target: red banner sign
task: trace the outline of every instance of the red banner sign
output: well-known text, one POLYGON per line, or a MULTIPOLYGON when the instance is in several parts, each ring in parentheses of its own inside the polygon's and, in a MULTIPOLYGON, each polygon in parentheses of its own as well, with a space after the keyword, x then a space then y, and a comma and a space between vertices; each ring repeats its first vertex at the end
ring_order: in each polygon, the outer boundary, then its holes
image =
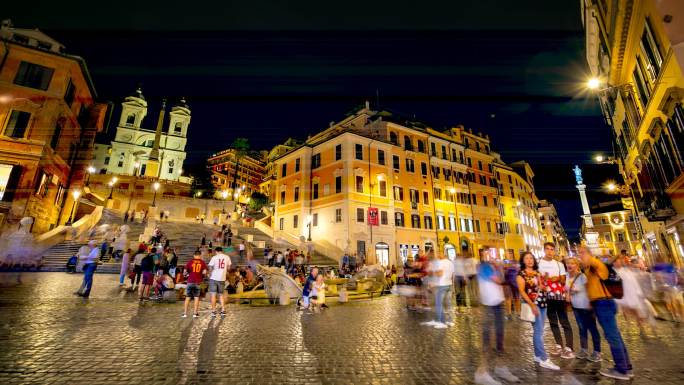
POLYGON ((368 211, 368 221, 369 225, 374 226, 378 226, 379 222, 378 215, 378 209, 376 208, 369 208, 368 211))

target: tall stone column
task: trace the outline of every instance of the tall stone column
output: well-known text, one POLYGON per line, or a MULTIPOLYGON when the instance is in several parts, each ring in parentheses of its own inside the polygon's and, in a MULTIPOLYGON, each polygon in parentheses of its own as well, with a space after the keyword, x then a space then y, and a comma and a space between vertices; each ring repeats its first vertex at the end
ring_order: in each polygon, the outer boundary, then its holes
POLYGON ((164 116, 165 112, 166 100, 163 100, 158 120, 153 147, 149 155, 149 158, 146 164, 145 175, 147 177, 159 178, 160 172, 160 159, 159 152, 161 135, 163 126, 164 116))
POLYGON ((579 191, 583 212, 582 218, 584 219, 585 230, 583 235, 585 244, 590 250, 595 255, 600 252, 598 241, 598 233, 594 229, 593 222, 586 194, 586 186, 583 182, 581 169, 576 165, 573 170, 575 174, 577 186, 576 187, 579 191))

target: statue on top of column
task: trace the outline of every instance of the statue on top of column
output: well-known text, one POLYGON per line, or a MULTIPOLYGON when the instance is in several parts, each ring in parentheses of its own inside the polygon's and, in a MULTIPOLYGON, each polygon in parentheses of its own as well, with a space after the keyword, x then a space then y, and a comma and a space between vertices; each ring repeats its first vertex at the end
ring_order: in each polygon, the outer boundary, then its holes
POLYGON ((575 167, 573 170, 575 174, 577 184, 579 185, 583 184, 582 171, 577 164, 575 167))

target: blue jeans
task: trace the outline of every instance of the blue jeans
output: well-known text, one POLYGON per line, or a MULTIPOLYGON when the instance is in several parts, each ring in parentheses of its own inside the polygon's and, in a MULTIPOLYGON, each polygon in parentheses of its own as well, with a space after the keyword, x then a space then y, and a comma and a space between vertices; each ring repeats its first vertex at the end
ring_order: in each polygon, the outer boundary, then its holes
POLYGON ((544 361, 548 358, 544 345, 544 327, 547 309, 548 308, 544 308, 538 307, 539 313, 535 318, 535 322, 533 324, 533 340, 534 352, 535 356, 544 361))
POLYGON ((88 297, 92 287, 93 276, 96 269, 97 265, 96 263, 88 263, 90 264, 85 264, 83 268, 84 274, 83 282, 79 291, 83 297, 88 297))
POLYGON ((617 305, 613 299, 604 299, 593 301, 592 304, 596 317, 604 332, 604 337, 608 343, 615 363, 615 370, 623 374, 633 369, 628 354, 616 322, 617 305))
POLYGON ((451 310, 451 284, 446 286, 436 286, 435 303, 436 321, 443 323, 451 320, 451 315, 449 311, 451 310), (445 315, 445 309, 447 310, 445 315))
POLYGON ((600 341, 600 336, 597 327, 594 312, 592 309, 587 309, 573 308, 573 312, 579 329, 580 343, 581 350, 588 350, 588 333, 591 333, 593 347, 595 352, 601 352, 600 341))
POLYGON ((487 355, 490 350, 490 336, 493 328, 496 336, 496 352, 497 356, 502 356, 504 351, 504 320, 503 305, 490 306, 482 305, 482 312, 483 316, 482 325, 482 348, 485 355, 487 355))

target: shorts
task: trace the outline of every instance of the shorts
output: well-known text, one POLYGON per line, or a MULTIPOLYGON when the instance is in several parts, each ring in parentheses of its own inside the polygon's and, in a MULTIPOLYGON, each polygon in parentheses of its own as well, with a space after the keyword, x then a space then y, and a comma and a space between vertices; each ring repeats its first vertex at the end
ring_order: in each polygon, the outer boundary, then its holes
POLYGON ((209 293, 213 293, 222 294, 224 289, 225 283, 225 281, 218 281, 210 279, 209 282, 208 287, 208 291, 209 293))
POLYGON ((142 272, 142 284, 145 285, 151 285, 153 284, 154 274, 150 271, 146 271, 142 272))
POLYGON ((200 294, 200 285, 197 283, 188 283, 185 291, 186 297, 193 298, 199 298, 200 294))

